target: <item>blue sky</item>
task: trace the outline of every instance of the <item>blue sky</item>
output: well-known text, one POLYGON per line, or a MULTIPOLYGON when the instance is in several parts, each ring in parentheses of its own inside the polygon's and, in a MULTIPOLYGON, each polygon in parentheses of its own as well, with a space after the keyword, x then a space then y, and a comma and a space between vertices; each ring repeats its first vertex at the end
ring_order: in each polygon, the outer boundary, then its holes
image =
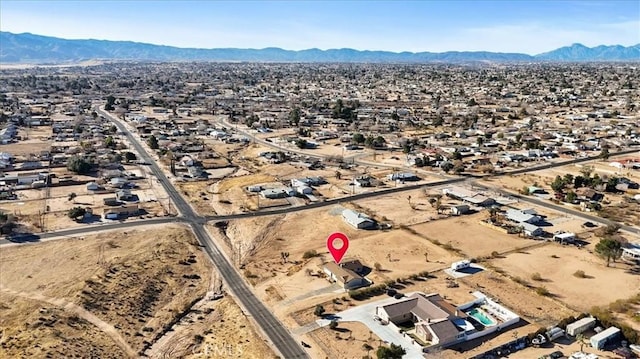
POLYGON ((173 46, 210 48, 221 47, 255 48, 274 47, 296 50, 311 48, 353 48, 363 50, 415 51, 476 51, 481 50, 535 54, 575 43, 582 43, 588 46, 620 44, 627 46, 640 43, 640 0, 612 1, 553 1, 549 0, 519 1, 416 1, 205 1, 124 1, 43 1, 0 0, 0 30, 18 33, 22 32, 76 39, 128 40, 173 46))

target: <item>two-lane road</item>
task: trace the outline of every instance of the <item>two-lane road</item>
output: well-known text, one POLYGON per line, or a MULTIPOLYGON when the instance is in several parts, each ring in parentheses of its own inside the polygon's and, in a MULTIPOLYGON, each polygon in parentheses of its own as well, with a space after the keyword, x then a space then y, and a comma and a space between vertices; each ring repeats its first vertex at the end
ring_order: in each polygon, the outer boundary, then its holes
POLYGON ((268 338, 280 355, 287 359, 300 358, 308 358, 307 354, 284 326, 255 295, 236 269, 232 265, 206 231, 204 226, 205 220, 196 214, 190 206, 171 183, 164 173, 139 142, 118 119, 106 112, 96 107, 96 111, 103 116, 112 120, 121 132, 125 134, 130 142, 143 160, 148 163, 152 172, 158 179, 185 220, 191 226, 196 237, 216 267, 224 280, 229 291, 252 318, 268 338))

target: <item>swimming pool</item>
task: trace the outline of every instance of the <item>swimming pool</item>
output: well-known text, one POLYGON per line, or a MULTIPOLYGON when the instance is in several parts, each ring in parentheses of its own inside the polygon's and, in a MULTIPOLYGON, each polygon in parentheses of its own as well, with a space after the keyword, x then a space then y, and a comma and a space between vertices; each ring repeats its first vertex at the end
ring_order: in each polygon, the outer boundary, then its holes
POLYGON ((474 318, 484 325, 485 326, 492 326, 497 324, 497 323, 481 310, 477 308, 473 308, 473 309, 466 313, 470 316, 474 318))

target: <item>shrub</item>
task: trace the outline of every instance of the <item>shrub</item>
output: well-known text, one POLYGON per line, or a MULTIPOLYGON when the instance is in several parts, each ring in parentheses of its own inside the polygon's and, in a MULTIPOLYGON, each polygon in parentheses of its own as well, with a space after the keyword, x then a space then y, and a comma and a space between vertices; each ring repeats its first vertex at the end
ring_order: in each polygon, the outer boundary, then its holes
POLYGON ((525 280, 519 277, 514 277, 513 280, 515 282, 522 285, 527 286, 529 285, 525 280))
POLYGON ((531 275, 531 279, 535 281, 541 281, 543 280, 540 274, 536 272, 531 275))
POLYGON ((500 256, 500 255, 497 251, 493 251, 491 254, 492 257, 495 258, 499 258, 500 256))
POLYGON ((552 294, 544 287, 537 287, 536 290, 535 290, 538 295, 545 296, 549 296, 552 294))
POLYGON ((584 271, 582 270, 577 270, 573 275, 578 278, 586 278, 586 275, 584 271))
POLYGON ((329 328, 333 330, 335 330, 337 328, 338 324, 337 320, 332 320, 329 325, 329 328))
POLYGON ((325 308, 321 305, 317 305, 314 310, 314 315, 318 316, 322 316, 325 312, 325 308))
POLYGON ((630 307, 628 302, 627 301, 622 299, 619 299, 609 305, 609 309, 614 312, 620 313, 624 313, 628 311, 630 307))
POLYGON ((630 327, 626 325, 621 325, 620 327, 622 334, 627 340, 627 341, 631 343, 638 344, 640 341, 640 336, 637 331, 630 327))
POLYGON ((308 259, 319 256, 316 250, 309 250, 303 253, 303 259, 308 259))

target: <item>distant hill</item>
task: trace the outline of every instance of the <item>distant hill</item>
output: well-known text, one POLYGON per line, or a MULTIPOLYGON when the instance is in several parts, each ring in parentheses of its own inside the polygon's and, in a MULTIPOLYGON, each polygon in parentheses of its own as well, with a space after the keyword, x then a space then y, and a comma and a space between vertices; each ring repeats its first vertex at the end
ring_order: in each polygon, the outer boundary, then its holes
POLYGON ((483 61, 496 62, 528 62, 544 60, 557 61, 601 61, 640 60, 640 44, 631 47, 615 46, 601 46, 590 48, 577 44, 535 56, 517 53, 473 52, 459 52, 455 51, 439 53, 425 52, 414 52, 362 51, 351 49, 332 49, 328 50, 312 49, 297 51, 285 50, 278 48, 252 49, 224 48, 208 49, 182 48, 125 41, 87 40, 72 40, 36 35, 27 33, 15 34, 8 32, 0 32, 0 63, 71 63, 94 59, 109 60, 166 61, 236 61, 259 62, 358 62, 381 63, 398 62, 411 63, 444 62, 450 63, 483 61))
POLYGON ((581 44, 571 44, 573 45, 560 48, 552 51, 537 55, 536 58, 544 60, 559 61, 636 61, 640 60, 640 43, 633 46, 626 47, 618 45, 608 46, 599 46, 591 48, 585 46, 581 44))

